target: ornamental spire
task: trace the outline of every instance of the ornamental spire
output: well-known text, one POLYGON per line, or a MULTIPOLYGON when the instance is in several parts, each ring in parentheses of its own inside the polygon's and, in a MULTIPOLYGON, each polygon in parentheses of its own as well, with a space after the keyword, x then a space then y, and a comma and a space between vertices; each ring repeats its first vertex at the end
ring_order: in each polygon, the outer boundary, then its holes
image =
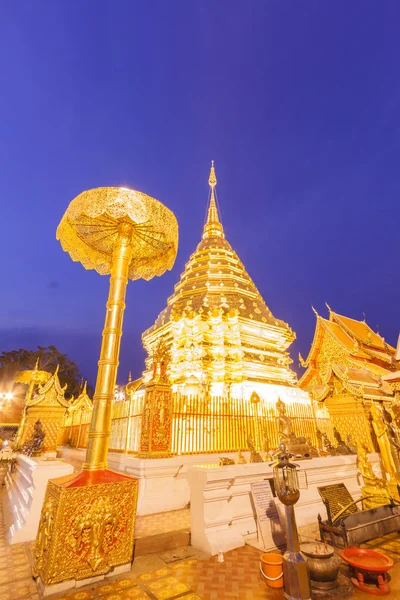
POLYGON ((214 161, 212 161, 211 166, 209 178, 208 182, 211 190, 210 200, 207 217, 206 223, 204 227, 203 235, 203 239, 210 237, 224 237, 224 234, 222 224, 221 224, 215 199, 215 189, 217 181, 214 165, 214 161))

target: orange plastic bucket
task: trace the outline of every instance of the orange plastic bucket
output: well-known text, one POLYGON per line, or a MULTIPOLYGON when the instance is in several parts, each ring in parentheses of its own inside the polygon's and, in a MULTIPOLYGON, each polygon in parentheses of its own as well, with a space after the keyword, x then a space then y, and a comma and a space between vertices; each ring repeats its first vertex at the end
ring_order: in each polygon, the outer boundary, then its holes
POLYGON ((283 588, 283 562, 281 554, 273 553, 266 553, 261 556, 260 571, 267 585, 272 588, 283 588))

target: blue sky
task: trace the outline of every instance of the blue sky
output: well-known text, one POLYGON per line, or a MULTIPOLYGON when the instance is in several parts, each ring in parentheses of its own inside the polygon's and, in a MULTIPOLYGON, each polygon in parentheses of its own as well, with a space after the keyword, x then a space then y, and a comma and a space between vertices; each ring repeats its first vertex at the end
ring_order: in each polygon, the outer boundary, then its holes
POLYGON ((115 184, 141 190, 159 199, 175 212, 180 226, 180 248, 174 271, 152 281, 129 283, 119 379, 123 383, 130 368, 137 377, 144 366, 140 337, 164 306, 188 258, 200 239, 208 197, 207 181, 211 158, 215 160, 220 208, 227 238, 239 255, 274 315, 287 321, 298 334, 291 351, 297 369, 297 352, 308 353, 315 325, 311 305, 325 315, 325 300, 339 313, 366 320, 394 345, 398 335, 400 296, 397 241, 400 213, 400 120, 399 37, 400 5, 396 2, 235 1, 168 1, 41 0, 0 4, 0 72, 0 175, 2 278, 0 300, 0 350, 53 343, 78 363, 84 375, 94 382, 109 279, 72 262, 55 239, 56 227, 70 201, 84 189, 115 184))

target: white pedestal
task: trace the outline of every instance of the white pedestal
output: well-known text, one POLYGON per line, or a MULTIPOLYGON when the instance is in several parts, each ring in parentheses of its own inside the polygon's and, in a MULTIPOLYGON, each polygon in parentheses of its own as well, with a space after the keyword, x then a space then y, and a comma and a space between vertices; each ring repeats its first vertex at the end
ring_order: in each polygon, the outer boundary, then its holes
MULTIPOLYGON (((257 527, 250 494, 250 483, 272 478, 272 470, 267 463, 250 464, 221 467, 193 466, 188 473, 191 502, 191 542, 193 546, 213 555, 217 554, 220 550, 224 552, 244 545, 247 538, 256 537, 257 527)), ((300 498, 295 507, 296 518, 298 527, 309 524, 315 524, 319 513, 325 518, 326 512, 317 489, 318 487, 343 482, 355 500, 361 497, 361 490, 357 475, 356 456, 315 458, 307 461, 299 461, 300 469, 307 472, 308 489, 300 489, 300 498)), ((270 534, 266 542, 266 550, 274 548, 279 541, 281 530, 277 523, 271 520, 270 534)), ((374 466, 379 462, 379 454, 370 454, 369 459, 374 466)), ((276 498, 278 513, 282 506, 276 498)))
POLYGON ((18 454, 16 468, 12 474, 8 473, 5 481, 8 499, 8 507, 11 512, 12 524, 9 529, 8 534, 9 543, 13 544, 35 540, 48 480, 73 473, 73 466, 58 459, 52 460, 34 459, 18 454))

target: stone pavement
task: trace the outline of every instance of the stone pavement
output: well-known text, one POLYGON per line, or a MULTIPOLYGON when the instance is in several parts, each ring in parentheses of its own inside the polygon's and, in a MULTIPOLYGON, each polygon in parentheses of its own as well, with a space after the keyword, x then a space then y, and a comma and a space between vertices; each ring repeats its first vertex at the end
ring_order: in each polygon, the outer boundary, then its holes
MULTIPOLYGON (((124 600, 130 599, 145 600, 283 600, 283 591, 267 588, 259 573, 259 558, 262 552, 252 547, 248 546, 225 553, 223 563, 218 562, 217 557, 209 557, 188 546, 153 555, 137 557, 134 563, 131 572, 114 578, 108 578, 100 583, 49 597, 49 600, 124 600)), ((40 600, 35 583, 31 576, 32 544, 8 545, 2 511, 0 518, 0 600, 40 600)), ((391 572, 391 583, 392 593, 385 597, 389 600, 400 600, 400 538, 393 534, 373 542, 369 542, 369 546, 382 550, 392 557, 396 563, 391 572)), ((139 536, 145 534, 147 530, 152 534, 161 530, 165 532, 165 519, 159 516, 156 528, 150 517, 146 517, 139 526, 139 536)), ((310 528, 301 533, 302 540, 315 539, 315 530, 310 528)), ((372 597, 354 589, 352 598, 359 600, 367 600, 372 597)), ((188 514, 177 514, 173 516, 177 523, 183 524, 188 514)))

